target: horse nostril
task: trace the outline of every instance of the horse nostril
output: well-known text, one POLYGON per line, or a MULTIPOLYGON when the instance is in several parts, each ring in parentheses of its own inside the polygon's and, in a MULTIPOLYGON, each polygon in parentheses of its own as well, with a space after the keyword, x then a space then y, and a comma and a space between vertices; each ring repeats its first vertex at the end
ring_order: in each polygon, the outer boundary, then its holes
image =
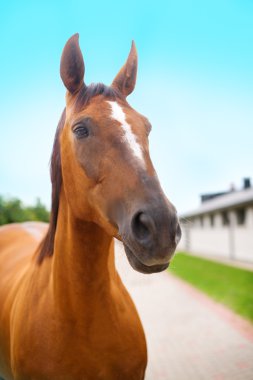
POLYGON ((138 212, 134 217, 132 221, 132 230, 134 234, 137 239, 138 240, 142 242, 147 241, 152 233, 154 227, 152 219, 146 213, 142 212, 138 212))

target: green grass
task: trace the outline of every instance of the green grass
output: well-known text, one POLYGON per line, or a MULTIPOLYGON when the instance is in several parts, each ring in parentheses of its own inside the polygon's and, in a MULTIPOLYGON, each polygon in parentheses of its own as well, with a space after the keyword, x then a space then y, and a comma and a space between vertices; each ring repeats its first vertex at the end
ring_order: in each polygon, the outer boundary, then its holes
POLYGON ((215 300, 224 304, 237 313, 253 322, 253 272, 212 261, 194 256, 181 252, 175 256, 169 270, 171 272, 175 275, 186 281, 207 294, 215 300))

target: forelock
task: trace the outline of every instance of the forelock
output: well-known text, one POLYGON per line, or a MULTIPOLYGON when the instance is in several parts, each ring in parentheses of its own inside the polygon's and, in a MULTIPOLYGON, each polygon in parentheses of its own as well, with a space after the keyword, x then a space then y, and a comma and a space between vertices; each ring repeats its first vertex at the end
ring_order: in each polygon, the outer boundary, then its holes
POLYGON ((91 100, 95 97, 100 95, 104 96, 105 99, 114 101, 119 100, 124 100, 124 98, 122 94, 117 90, 111 87, 105 85, 101 83, 93 83, 88 86, 81 89, 78 94, 75 103, 75 107, 77 112, 80 111, 89 104, 91 100))

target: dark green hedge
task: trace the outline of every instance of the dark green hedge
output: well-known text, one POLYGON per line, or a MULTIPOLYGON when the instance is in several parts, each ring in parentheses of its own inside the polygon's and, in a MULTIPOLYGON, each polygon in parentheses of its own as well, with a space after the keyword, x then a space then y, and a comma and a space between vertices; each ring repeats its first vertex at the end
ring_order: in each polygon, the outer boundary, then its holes
POLYGON ((31 220, 35 221, 39 221, 48 222, 49 220, 49 213, 45 206, 41 202, 38 197, 34 206, 24 206, 22 202, 17 198, 7 198, 0 196, 0 226, 9 223, 18 222, 31 221, 31 220))

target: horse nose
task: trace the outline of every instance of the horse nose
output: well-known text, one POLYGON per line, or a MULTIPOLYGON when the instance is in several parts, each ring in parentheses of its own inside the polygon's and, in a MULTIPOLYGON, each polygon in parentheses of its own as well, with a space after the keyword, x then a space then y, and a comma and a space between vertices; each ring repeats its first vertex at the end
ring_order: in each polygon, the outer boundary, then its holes
POLYGON ((180 240, 182 235, 182 231, 180 226, 178 222, 177 224, 175 238, 175 242, 177 246, 180 240))
POLYGON ((176 213, 174 211, 167 213, 164 215, 159 214, 150 212, 148 211, 140 211, 136 213, 132 219, 131 227, 133 236, 140 245, 144 248, 150 248, 157 239, 158 238, 162 244, 166 246, 169 244, 172 248, 176 246, 180 240, 181 236, 181 230, 176 213))
POLYGON ((138 243, 144 247, 145 247, 149 246, 151 242, 152 243, 155 232, 155 225, 153 220, 151 216, 146 212, 138 211, 134 216, 131 223, 132 231, 133 235, 138 242, 138 243))

